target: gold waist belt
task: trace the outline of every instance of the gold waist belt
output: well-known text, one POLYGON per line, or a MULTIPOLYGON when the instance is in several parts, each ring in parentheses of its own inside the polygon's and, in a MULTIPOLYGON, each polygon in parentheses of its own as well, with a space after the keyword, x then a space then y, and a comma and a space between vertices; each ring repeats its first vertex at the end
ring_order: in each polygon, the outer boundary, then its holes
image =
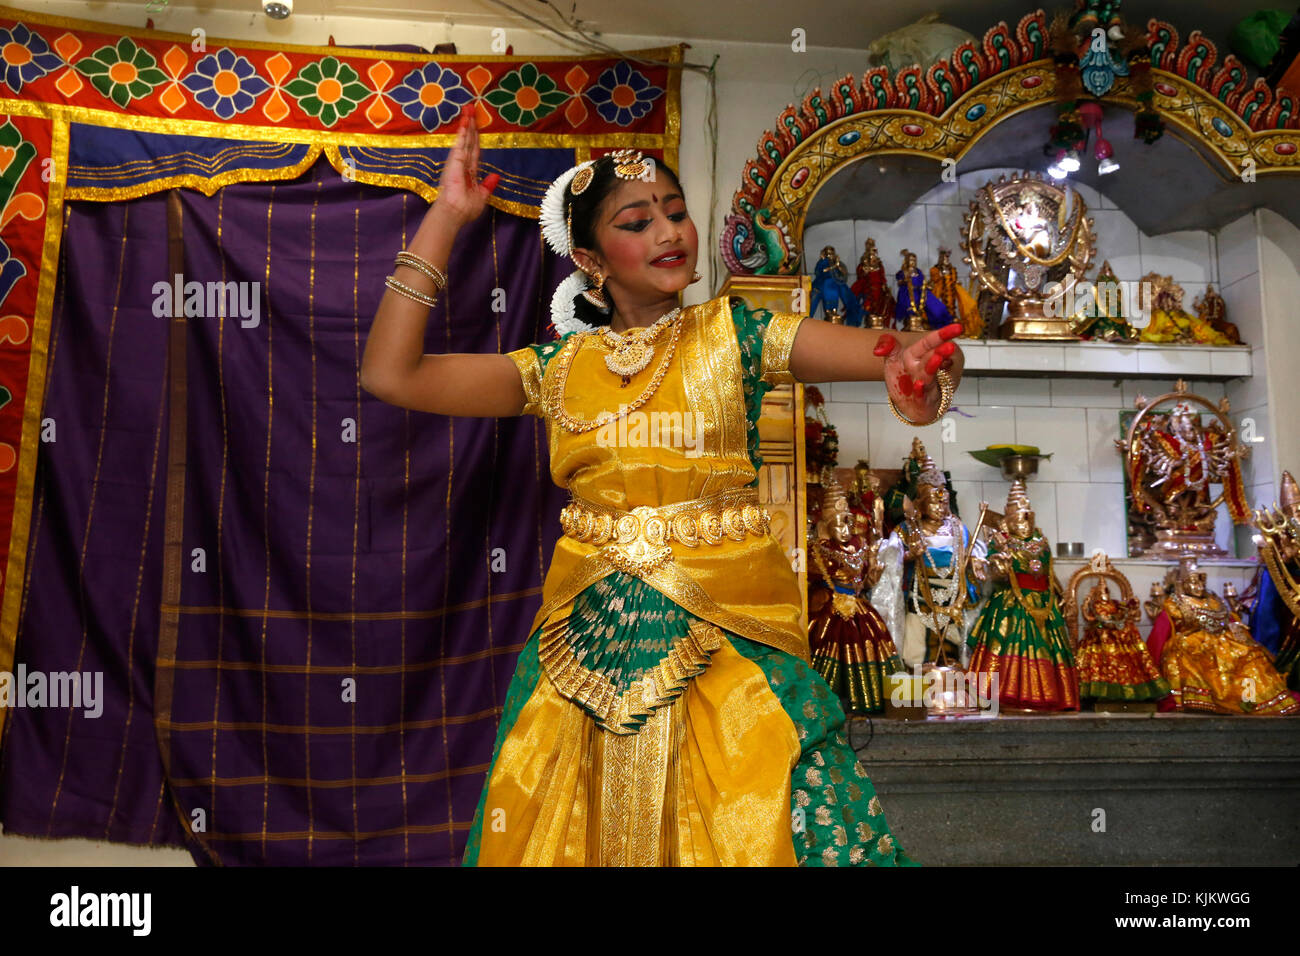
POLYGON ((561 512, 560 521, 564 534, 576 540, 602 547, 604 554, 621 570, 631 573, 651 571, 673 557, 669 542, 676 542, 691 548, 720 545, 724 540, 743 541, 748 535, 763 536, 770 531, 770 513, 760 505, 756 489, 746 488, 658 507, 638 506, 629 511, 614 509, 575 497, 561 512))

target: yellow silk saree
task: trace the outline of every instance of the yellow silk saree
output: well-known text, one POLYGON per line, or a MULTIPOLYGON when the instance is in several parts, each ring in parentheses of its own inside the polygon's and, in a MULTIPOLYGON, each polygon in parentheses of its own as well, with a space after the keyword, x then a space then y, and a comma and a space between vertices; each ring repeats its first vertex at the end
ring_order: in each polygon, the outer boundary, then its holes
POLYGON ((610 349, 596 334, 578 333, 510 353, 522 376, 530 413, 545 419, 553 479, 572 494, 543 590, 543 600, 510 686, 486 783, 471 828, 464 865, 904 865, 913 863, 894 841, 870 780, 849 746, 840 702, 811 667, 796 578, 757 501, 757 419, 764 390, 789 378, 789 353, 802 315, 756 310, 721 297, 685 310, 656 340, 648 366, 624 380, 606 365, 610 349))

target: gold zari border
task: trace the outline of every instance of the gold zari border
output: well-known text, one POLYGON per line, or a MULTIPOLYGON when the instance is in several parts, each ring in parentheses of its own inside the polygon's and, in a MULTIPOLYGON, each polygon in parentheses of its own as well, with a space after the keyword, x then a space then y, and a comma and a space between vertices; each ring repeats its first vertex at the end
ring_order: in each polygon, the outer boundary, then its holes
POLYGON ((796 313, 776 312, 768 324, 764 334, 761 355, 761 379, 774 385, 794 384, 796 380, 789 368, 790 358, 796 336, 802 322, 807 316, 796 313))
MULTIPOLYGON (((679 703, 654 711, 642 732, 634 735, 597 734, 597 757, 594 762, 601 781, 598 866, 667 866, 676 848, 672 833, 665 830, 670 821, 665 811, 669 786, 675 794, 677 756, 684 734, 684 714, 679 703)), ((677 816, 674 805, 671 816, 677 816)))
POLYGON ((531 346, 505 353, 515 364, 519 372, 526 398, 521 414, 539 416, 543 414, 541 386, 541 373, 539 359, 531 346))

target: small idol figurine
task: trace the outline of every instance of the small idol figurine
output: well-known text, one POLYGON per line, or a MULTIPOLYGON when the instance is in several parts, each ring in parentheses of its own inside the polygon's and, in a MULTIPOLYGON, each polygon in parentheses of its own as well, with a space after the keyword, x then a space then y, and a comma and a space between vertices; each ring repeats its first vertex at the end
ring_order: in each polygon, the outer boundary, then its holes
POLYGON ((1155 701, 1169 694, 1170 688, 1137 629, 1140 610, 1136 596, 1122 602, 1111 595, 1105 580, 1099 580, 1091 590, 1082 607, 1082 615, 1086 624, 1084 636, 1080 639, 1076 653, 1081 698, 1127 701, 1155 701))
POLYGON ((815 269, 809 314, 814 316, 820 304, 825 319, 834 323, 855 326, 862 326, 861 305, 847 283, 847 271, 833 247, 829 245, 823 248, 815 269))
POLYGON ((917 264, 917 255, 904 248, 901 252, 903 259, 902 267, 895 277, 897 286, 896 307, 896 319, 898 327, 907 331, 928 331, 946 326, 955 321, 942 301, 931 291, 929 283, 917 264))
POLYGON ((895 308, 894 299, 889 290, 886 271, 878 255, 875 241, 869 237, 865 242, 864 250, 856 269, 857 277, 851 288, 852 293, 861 303, 871 328, 884 328, 887 322, 891 324, 895 308))
POLYGON ((1208 327, 1221 334, 1231 344, 1241 344, 1239 331, 1236 325, 1226 320, 1226 304, 1222 296, 1215 292, 1213 285, 1209 283, 1203 296, 1197 298, 1192 304, 1198 316, 1208 327))
POLYGON ((1199 316, 1187 313, 1183 307, 1184 289, 1173 282, 1172 276, 1160 276, 1155 273, 1148 273, 1140 282, 1150 284, 1154 290, 1149 323, 1139 336, 1142 341, 1160 343, 1178 342, 1191 344, 1228 345, 1233 344, 1227 335, 1199 316))
POLYGON ((962 664, 967 613, 972 612, 979 596, 975 582, 986 579, 985 543, 973 535, 950 509, 947 483, 930 456, 926 455, 916 483, 916 503, 895 529, 891 542, 897 538, 906 563, 902 585, 906 602, 902 656, 905 665, 912 669, 925 662, 962 664))
POLYGON ((1066 623, 1058 598, 1049 542, 1035 525, 1035 518, 1022 478, 1013 480, 1000 527, 991 533, 987 559, 999 579, 967 639, 973 645, 968 671, 976 679, 980 698, 991 699, 994 680, 1001 710, 1028 712, 1075 711, 1079 710, 1079 678, 1066 623))
POLYGON ((854 474, 854 483, 850 498, 850 504, 858 518, 857 532, 865 535, 869 526, 878 538, 882 533, 884 524, 884 499, 879 478, 871 473, 869 461, 860 458, 853 468, 854 474))
POLYGON ((1161 709, 1227 714, 1286 715, 1300 712, 1300 699, 1287 690, 1266 649, 1254 639, 1238 613, 1224 600, 1206 587, 1206 576, 1191 558, 1183 560, 1175 573, 1175 579, 1154 622, 1148 646, 1154 656, 1158 654, 1163 675, 1171 687, 1171 696, 1161 709))
POLYGON ((876 556, 876 540, 870 535, 862 536, 855 533, 856 519, 841 485, 828 473, 824 479, 820 521, 810 547, 809 637, 812 666, 846 703, 845 710, 863 714, 883 712, 887 693, 886 676, 902 668, 896 647, 879 613, 864 592, 874 587, 882 571, 876 556))
POLYGON ((954 321, 961 323, 964 337, 979 338, 983 331, 983 320, 979 313, 976 300, 959 281, 957 271, 951 260, 951 249, 941 247, 937 264, 930 269, 930 288, 943 304, 954 321))
POLYGON ((1259 530, 1253 537, 1264 567, 1251 619, 1256 639, 1275 656, 1275 668, 1286 678, 1291 689, 1300 689, 1300 554, 1300 487, 1289 471, 1282 471, 1280 504, 1271 509, 1259 508, 1254 511, 1254 524, 1259 530))
POLYGON ((1136 341, 1137 333, 1124 317, 1124 306, 1121 294, 1122 288, 1109 263, 1104 261, 1093 286, 1093 296, 1086 297, 1087 313, 1073 317, 1072 330, 1086 340, 1096 340, 1116 342, 1127 342, 1136 341))
MULTIPOLYGON (((924 444, 919 437, 913 437, 909 457, 904 458, 900 476, 884 494, 884 530, 887 535, 903 520, 906 501, 910 499, 914 502, 920 498, 918 480, 928 458, 924 444)), ((949 492, 949 510, 956 515, 960 513, 952 486, 950 474, 945 470, 942 475, 949 492)))

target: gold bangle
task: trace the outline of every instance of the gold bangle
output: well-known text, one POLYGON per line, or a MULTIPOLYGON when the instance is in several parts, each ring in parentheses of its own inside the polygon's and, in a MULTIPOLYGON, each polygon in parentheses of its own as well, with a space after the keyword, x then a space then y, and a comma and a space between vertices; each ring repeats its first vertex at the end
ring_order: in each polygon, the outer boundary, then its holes
POLYGON ((402 283, 390 274, 385 281, 387 286, 399 294, 430 307, 436 306, 436 300, 431 296, 402 283))
POLYGON ((902 422, 913 427, 926 427, 937 422, 946 414, 949 409, 955 389, 946 371, 940 370, 936 377, 941 389, 941 399, 934 418, 927 422, 915 422, 908 419, 901 414, 894 402, 892 395, 888 396, 889 406, 895 417, 902 422))
POLYGON ((436 291, 441 291, 447 287, 447 278, 445 273, 430 262, 407 251, 401 251, 396 256, 395 265, 405 265, 423 273, 435 282, 436 291))

